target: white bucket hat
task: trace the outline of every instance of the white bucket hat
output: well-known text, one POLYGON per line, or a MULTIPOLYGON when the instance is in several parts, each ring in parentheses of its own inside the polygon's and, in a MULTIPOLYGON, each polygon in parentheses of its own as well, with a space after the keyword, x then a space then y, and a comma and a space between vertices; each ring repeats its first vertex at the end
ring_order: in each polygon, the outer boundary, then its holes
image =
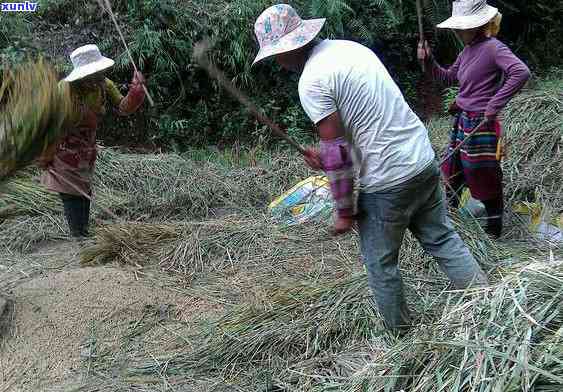
POLYGON ((74 69, 64 80, 68 82, 72 82, 84 78, 88 76, 107 69, 114 65, 114 61, 101 55, 99 48, 96 45, 90 44, 78 48, 72 52, 70 56, 74 69))
POLYGON ((487 4, 486 0, 459 0, 453 2, 452 17, 437 25, 438 28, 449 29, 467 30, 483 26, 493 19, 497 15, 499 11, 498 9, 487 4))
POLYGON ((306 45, 310 42, 318 35, 325 23, 326 19, 321 19, 303 20, 291 6, 286 4, 279 4, 270 7, 263 12, 258 18, 255 24, 255 34, 260 45, 260 49, 258 54, 253 63, 253 65, 269 57, 298 49, 306 45))

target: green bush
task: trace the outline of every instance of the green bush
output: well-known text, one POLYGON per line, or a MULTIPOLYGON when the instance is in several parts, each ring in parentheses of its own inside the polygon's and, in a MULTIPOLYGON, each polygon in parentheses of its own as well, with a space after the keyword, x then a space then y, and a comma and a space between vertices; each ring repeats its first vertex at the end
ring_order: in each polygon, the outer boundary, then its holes
MULTIPOLYGON (((292 136, 304 143, 311 141, 310 123, 299 106, 296 76, 290 76, 271 63, 250 67, 257 50, 253 29, 254 20, 265 8, 277 2, 270 0, 113 0, 112 5, 136 62, 148 78, 148 87, 156 102, 156 107, 150 109, 147 104, 142 115, 149 129, 138 129, 159 145, 181 149, 196 145, 231 143, 235 140, 252 143, 258 138, 266 144, 274 140, 266 129, 250 118, 246 110, 230 97, 193 62, 191 55, 193 44, 204 37, 209 37, 213 45, 210 58, 271 117, 285 127, 292 136)), ((372 48, 388 68, 410 103, 415 105, 419 92, 420 69, 415 57, 418 29, 414 0, 287 0, 305 17, 326 17, 328 21, 321 37, 352 39, 372 48)), ((66 56, 70 46, 96 41, 104 53, 116 59, 117 66, 110 76, 120 83, 130 80, 132 68, 110 18, 101 12, 97 2, 84 0, 41 0, 39 10, 35 15, 7 15, 0 24, 0 56, 4 63, 13 64, 23 60, 26 54, 39 52, 34 43, 44 51, 52 49, 51 29, 62 25, 66 36, 77 37, 70 43, 65 41, 64 59, 61 51, 46 54, 56 56, 61 72, 68 72, 70 64, 66 56)), ((505 14, 502 37, 530 63, 547 66, 561 57, 561 5, 546 7, 549 0, 540 1, 542 8, 518 0, 514 2, 496 1, 505 14), (523 20, 528 12, 531 19, 523 20)), ((436 48, 440 61, 446 64, 453 60, 461 48, 459 42, 451 32, 436 31, 433 26, 450 15, 450 0, 424 0, 426 35, 436 48)), ((113 135, 127 133, 110 127, 100 130, 100 136, 111 144, 113 135)), ((128 126, 126 121, 112 121, 113 127, 128 126)))
POLYGON ((0 21, 0 65, 2 69, 22 62, 27 56, 33 54, 33 47, 28 39, 31 31, 29 17, 23 13, 2 13, 0 21))

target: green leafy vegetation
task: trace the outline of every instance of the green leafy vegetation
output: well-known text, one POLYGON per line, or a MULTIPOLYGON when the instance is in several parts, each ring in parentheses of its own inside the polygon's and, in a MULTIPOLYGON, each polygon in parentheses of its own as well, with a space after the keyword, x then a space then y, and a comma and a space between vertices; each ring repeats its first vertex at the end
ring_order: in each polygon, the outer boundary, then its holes
MULTIPOLYGON (((287 74, 271 63, 250 67, 257 50, 253 29, 254 20, 264 9, 275 2, 270 0, 161 0, 115 0, 112 5, 137 63, 148 78, 148 86, 157 103, 156 108, 147 108, 135 124, 131 138, 131 123, 115 120, 104 124, 99 136, 113 144, 122 144, 127 141, 139 144, 151 143, 180 150, 193 146, 254 142, 258 140, 268 144, 272 140, 267 130, 259 125, 191 60, 192 45, 203 37, 210 37, 213 47, 210 54, 213 61, 231 77, 237 86, 246 90, 266 113, 287 127, 291 134, 303 143, 310 139, 310 124, 299 107, 295 76, 287 74)), ((55 62, 61 75, 70 69, 68 57, 71 50, 79 45, 94 42, 108 55, 116 59, 117 65, 110 76, 123 84, 131 78, 132 68, 108 15, 101 10, 97 1, 42 0, 37 14, 12 14, 5 16, 0 24, 0 57, 5 65, 21 62, 27 54, 42 53, 55 62)), ((411 104, 416 107, 421 98, 420 71, 415 56, 418 31, 414 0, 395 1, 385 0, 289 0, 304 17, 326 17, 327 21, 322 37, 356 40, 372 48, 386 65, 411 104)), ((503 9, 504 18, 501 38, 538 71, 559 63, 561 56, 561 22, 562 6, 546 0, 533 3, 519 0, 514 2, 498 1, 490 3, 503 9)), ((425 34, 432 43, 441 62, 447 64, 454 59, 460 48, 460 43, 451 32, 434 30, 434 25, 450 15, 449 0, 424 0, 425 34)))

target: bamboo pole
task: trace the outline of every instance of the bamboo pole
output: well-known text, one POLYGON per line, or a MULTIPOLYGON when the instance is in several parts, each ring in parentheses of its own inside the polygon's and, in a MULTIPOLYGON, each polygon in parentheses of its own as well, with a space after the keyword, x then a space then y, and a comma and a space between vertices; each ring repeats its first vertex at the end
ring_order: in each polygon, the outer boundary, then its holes
POLYGON ((209 46, 206 42, 199 42, 194 45, 194 56, 198 63, 214 78, 218 81, 220 85, 224 88, 235 98, 242 104, 247 107, 252 114, 258 121, 267 126, 278 136, 286 141, 300 153, 305 156, 307 155, 305 149, 299 144, 291 138, 282 130, 280 126, 275 123, 260 111, 256 105, 244 93, 234 86, 232 82, 228 80, 224 73, 208 60, 207 53, 209 46))
POLYGON ((470 138, 488 122, 488 121, 489 120, 485 119, 480 123, 471 131, 467 134, 462 142, 457 146, 440 162, 440 166, 441 166, 449 160, 455 153, 461 149, 470 138))
MULTIPOLYGON (((138 69, 133 58, 125 39, 120 28, 116 18, 112 10, 109 0, 98 0, 98 2, 103 10, 104 9, 109 13, 112 20, 117 30, 123 44, 133 67, 135 72, 138 73, 138 69)), ((151 106, 154 106, 154 102, 145 84, 142 82, 142 87, 151 106)))
MULTIPOLYGON (((416 7, 418 20, 419 36, 419 45, 422 45, 423 49, 425 46, 425 40, 423 22, 423 16, 422 11, 421 0, 416 0, 416 7)), ((421 62, 422 71, 426 73, 426 65, 424 61, 421 62)))

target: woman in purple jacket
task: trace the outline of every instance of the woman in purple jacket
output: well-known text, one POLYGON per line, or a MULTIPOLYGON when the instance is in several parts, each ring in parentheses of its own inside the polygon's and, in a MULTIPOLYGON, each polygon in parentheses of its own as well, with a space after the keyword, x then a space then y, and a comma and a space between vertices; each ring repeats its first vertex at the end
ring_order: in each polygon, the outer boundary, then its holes
POLYGON ((419 47, 418 58, 426 63, 434 78, 448 85, 459 82, 460 91, 449 111, 456 117, 447 154, 452 156, 441 166, 446 182, 448 199, 451 207, 457 208, 459 204, 459 196, 464 185, 468 186, 473 197, 481 201, 485 206, 488 214, 486 232, 496 238, 500 237, 502 230, 503 200, 502 177, 499 152, 501 131, 498 115, 508 102, 523 86, 530 77, 529 69, 507 46, 495 38, 500 28, 501 15, 497 8, 488 5, 485 0, 461 0, 453 2, 453 16, 436 27, 453 29, 466 46, 450 68, 442 68, 434 59, 427 43, 419 47), (484 120, 488 121, 468 138, 468 134, 484 120), (467 138, 460 150, 453 153, 456 147, 467 138))

